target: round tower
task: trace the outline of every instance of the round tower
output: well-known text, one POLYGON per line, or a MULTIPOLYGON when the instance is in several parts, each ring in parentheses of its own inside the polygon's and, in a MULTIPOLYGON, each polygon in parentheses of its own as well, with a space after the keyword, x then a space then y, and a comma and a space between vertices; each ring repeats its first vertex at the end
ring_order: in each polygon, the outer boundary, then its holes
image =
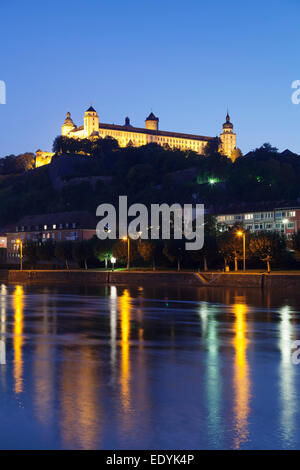
POLYGON ((62 126, 62 134, 63 136, 67 136, 70 132, 71 131, 75 129, 76 127, 71 117, 71 113, 69 111, 67 114, 66 120, 65 118, 64 123, 62 126))
POLYGON ((146 129, 157 131, 158 131, 159 119, 159 118, 154 115, 152 111, 148 116, 145 121, 145 125, 146 129))
POLYGON ((88 137, 92 135, 95 131, 99 133, 99 117, 96 111, 91 105, 85 113, 84 118, 84 137, 88 137))
POLYGON ((233 125, 230 120, 229 112, 227 110, 226 121, 223 125, 223 132, 220 136, 221 142, 221 149, 224 154, 229 158, 231 158, 233 150, 236 148, 236 133, 233 132, 233 125))

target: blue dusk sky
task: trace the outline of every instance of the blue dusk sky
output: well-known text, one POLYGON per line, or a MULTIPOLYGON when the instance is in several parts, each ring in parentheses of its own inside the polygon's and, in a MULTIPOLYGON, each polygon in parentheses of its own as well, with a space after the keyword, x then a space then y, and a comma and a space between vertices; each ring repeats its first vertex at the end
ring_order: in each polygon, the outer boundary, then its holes
POLYGON ((133 125, 143 127, 145 118, 151 109, 160 119, 160 129, 212 136, 219 134, 225 118, 227 105, 237 134, 237 143, 244 153, 268 141, 281 150, 288 148, 300 154, 300 105, 291 104, 292 82, 300 78, 299 35, 300 0, 205 1, 197 0, 154 0, 146 2, 134 0, 37 1, 3 0, 0 5, 1 26, 0 33, 0 80, 5 81, 7 89, 7 105, 0 105, 0 121, 1 129, 0 156, 42 149, 51 151, 53 139, 58 135, 67 111, 71 112, 75 124, 82 125, 84 112, 92 102, 102 122, 122 124, 128 114, 133 125))

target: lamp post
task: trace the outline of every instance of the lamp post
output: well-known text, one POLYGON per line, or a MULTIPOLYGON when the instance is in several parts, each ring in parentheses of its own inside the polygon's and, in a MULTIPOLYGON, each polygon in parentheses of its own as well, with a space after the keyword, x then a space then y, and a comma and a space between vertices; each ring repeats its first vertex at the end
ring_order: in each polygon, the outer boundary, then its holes
POLYGON ((23 243, 21 239, 17 239, 16 242, 16 244, 20 246, 20 270, 23 270, 23 243))
POLYGON ((111 257, 110 262, 111 260, 112 267, 112 271, 114 271, 114 266, 116 262, 116 258, 115 257, 111 257))
POLYGON ((127 271, 131 270, 130 269, 130 238, 128 235, 127 237, 123 237, 123 241, 126 241, 127 239, 128 243, 128 251, 127 266, 127 271))
POLYGON ((245 236, 245 232, 241 231, 238 231, 237 234, 239 237, 243 237, 243 271, 246 271, 246 249, 245 236))
POLYGON ((289 222, 290 221, 286 218, 285 217, 282 221, 283 227, 284 227, 283 232, 284 230, 284 235, 286 235, 286 232, 287 226, 289 222))

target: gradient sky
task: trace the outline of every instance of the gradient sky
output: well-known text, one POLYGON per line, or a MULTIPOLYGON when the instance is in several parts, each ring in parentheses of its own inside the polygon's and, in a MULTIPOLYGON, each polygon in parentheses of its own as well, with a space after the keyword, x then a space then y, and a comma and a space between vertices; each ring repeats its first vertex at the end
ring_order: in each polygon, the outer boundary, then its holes
POLYGON ((0 105, 0 123, 1 127, 0 156, 42 149, 51 151, 53 139, 58 135, 67 111, 71 112, 75 124, 82 125, 84 112, 92 102, 102 122, 123 124, 126 114, 130 117, 133 125, 143 127, 145 118, 151 109, 160 119, 160 129, 214 136, 220 133, 228 105, 237 136, 237 143, 244 153, 268 141, 281 150, 288 148, 300 154, 300 107, 291 103, 291 83, 300 78, 300 30, 299 26, 300 0, 205 1, 197 0, 155 0, 144 2, 135 0, 36 1, 14 1, 2 0, 0 4, 0 79, 7 83, 7 105, 0 105))

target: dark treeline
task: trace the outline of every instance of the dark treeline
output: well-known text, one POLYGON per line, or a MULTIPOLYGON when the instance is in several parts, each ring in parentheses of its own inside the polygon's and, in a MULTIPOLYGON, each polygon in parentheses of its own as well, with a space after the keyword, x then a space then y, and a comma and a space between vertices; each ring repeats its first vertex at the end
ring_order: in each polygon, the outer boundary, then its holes
POLYGON ((11 175, 21 174, 27 171, 31 170, 35 168, 35 154, 28 152, 26 153, 20 154, 16 156, 12 154, 4 157, 0 159, 0 176, 11 175))

